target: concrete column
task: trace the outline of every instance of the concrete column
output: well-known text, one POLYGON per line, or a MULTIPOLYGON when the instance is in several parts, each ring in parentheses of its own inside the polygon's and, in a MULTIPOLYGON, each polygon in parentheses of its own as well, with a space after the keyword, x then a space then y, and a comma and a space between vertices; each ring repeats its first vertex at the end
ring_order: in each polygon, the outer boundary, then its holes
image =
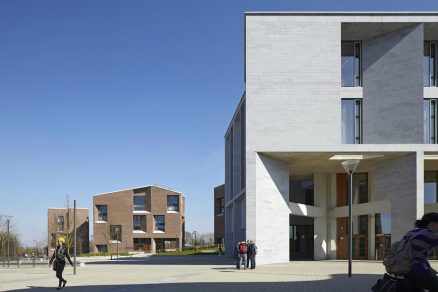
POLYGON ((321 207, 323 214, 322 212, 321 217, 314 218, 314 260, 323 260, 327 259, 328 254, 327 233, 327 217, 328 195, 330 185, 329 182, 330 182, 329 175, 322 173, 314 173, 314 200, 315 206, 321 207))
POLYGON ((375 214, 370 214, 368 220, 369 227, 368 230, 368 259, 370 260, 374 260, 376 259, 375 250, 375 214))
POLYGON ((289 262, 289 216, 290 212, 289 205, 289 171, 287 163, 268 157, 262 154, 258 154, 256 158, 256 223, 256 234, 255 241, 259 249, 258 258, 259 264, 271 263, 289 262))
POLYGON ((156 253, 156 248, 155 239, 153 238, 151 238, 151 251, 152 253, 156 253))

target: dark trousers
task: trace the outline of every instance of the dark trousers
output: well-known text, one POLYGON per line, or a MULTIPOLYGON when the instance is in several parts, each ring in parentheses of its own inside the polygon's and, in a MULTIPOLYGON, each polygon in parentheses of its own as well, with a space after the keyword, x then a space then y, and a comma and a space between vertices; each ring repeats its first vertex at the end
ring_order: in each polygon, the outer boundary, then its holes
POLYGON ((415 287, 416 288, 426 289, 430 292, 438 292, 438 277, 434 274, 417 275, 415 274, 408 274, 408 277, 411 282, 415 287))
POLYGON ((60 264, 58 263, 56 267, 56 276, 59 280, 59 287, 61 287, 62 282, 65 281, 62 276, 65 265, 65 262, 63 265, 62 263, 60 264))
POLYGON ((254 269, 256 267, 255 254, 248 254, 247 257, 246 267, 249 268, 250 266, 250 262, 251 264, 251 269, 254 269))

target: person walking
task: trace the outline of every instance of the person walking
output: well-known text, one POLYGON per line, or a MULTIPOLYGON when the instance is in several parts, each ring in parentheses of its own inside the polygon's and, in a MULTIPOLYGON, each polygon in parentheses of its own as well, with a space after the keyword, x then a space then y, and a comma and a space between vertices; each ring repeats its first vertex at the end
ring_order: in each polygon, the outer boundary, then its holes
POLYGON ((255 269, 256 265, 255 256, 256 258, 257 251, 257 247, 252 240, 248 240, 247 249, 247 268, 249 268, 249 263, 251 263, 251 269, 255 269))
POLYGON ((58 285, 57 290, 61 290, 62 288, 66 286, 67 281, 62 276, 65 265, 65 257, 73 267, 73 264, 70 258, 66 247, 65 246, 65 241, 63 238, 59 238, 57 246, 53 254, 49 263, 49 267, 53 261, 53 270, 56 271, 56 276, 59 280, 59 284, 58 285))
POLYGON ((433 249, 438 247, 438 213, 431 212, 424 215, 421 220, 417 220, 415 224, 416 229, 409 231, 404 237, 405 241, 411 239, 413 260, 412 261, 412 265, 410 270, 406 276, 417 289, 426 289, 432 292, 438 292, 438 280, 437 271, 433 269, 427 259, 433 250, 433 249))

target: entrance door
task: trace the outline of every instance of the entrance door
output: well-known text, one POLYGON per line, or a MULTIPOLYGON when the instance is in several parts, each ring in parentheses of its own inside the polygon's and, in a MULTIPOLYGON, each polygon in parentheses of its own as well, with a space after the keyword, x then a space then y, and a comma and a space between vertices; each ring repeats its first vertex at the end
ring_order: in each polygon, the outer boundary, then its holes
POLYGON ((314 230, 313 226, 307 225, 290 225, 291 230, 290 247, 290 260, 313 260, 314 248, 314 230))
POLYGON ((348 220, 347 216, 342 218, 337 218, 337 228, 336 243, 336 247, 337 259, 347 259, 348 257, 348 220))

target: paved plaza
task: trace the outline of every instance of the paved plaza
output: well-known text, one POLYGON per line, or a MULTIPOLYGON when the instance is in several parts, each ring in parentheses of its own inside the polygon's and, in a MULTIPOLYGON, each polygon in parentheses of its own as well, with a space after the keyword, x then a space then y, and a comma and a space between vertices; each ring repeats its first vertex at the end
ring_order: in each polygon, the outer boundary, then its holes
MULTIPOLYGON (((228 292, 235 291, 298 291, 303 292, 320 291, 370 291, 370 288, 383 273, 384 269, 380 262, 366 261, 353 261, 353 270, 354 274, 352 278, 346 277, 347 261, 305 261, 259 266, 254 270, 236 270, 233 265, 233 260, 221 257, 207 256, 189 256, 185 257, 165 256, 156 256, 143 258, 121 259, 117 262, 111 261, 89 262, 83 267, 77 267, 77 275, 73 275, 73 267, 66 267, 65 277, 68 281, 67 287, 62 290, 87 292, 96 291, 154 291, 165 292, 188 291, 192 292, 203 291, 224 291, 228 292)), ((0 291, 46 291, 55 290, 57 283, 54 272, 48 267, 40 267, 33 268, 29 267, 13 268, 0 268, 0 291)), ((434 262, 433 266, 438 269, 438 263, 434 262)))

